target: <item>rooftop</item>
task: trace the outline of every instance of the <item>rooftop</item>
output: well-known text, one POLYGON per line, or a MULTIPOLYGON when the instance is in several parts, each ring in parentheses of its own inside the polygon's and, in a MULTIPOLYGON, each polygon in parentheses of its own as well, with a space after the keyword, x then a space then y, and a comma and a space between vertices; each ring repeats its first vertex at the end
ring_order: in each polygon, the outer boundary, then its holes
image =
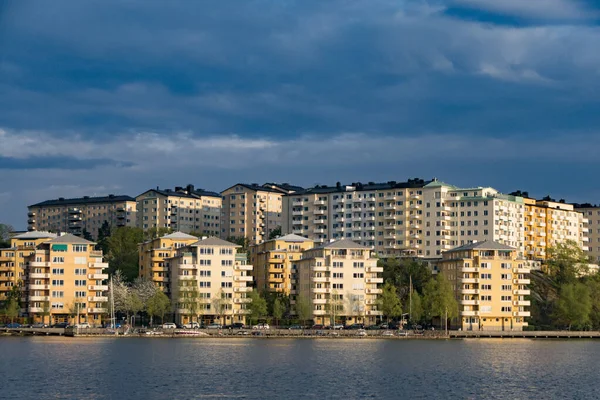
POLYGON ((161 237, 161 239, 198 239, 198 237, 184 233, 182 232, 178 231, 161 237))
POLYGON ((505 245, 495 241, 482 241, 480 242, 476 242, 469 244, 457 247, 446 252, 454 252, 468 250, 500 250, 511 251, 516 250, 515 248, 505 245))
POLYGON ((337 241, 331 242, 322 246, 322 248, 335 249, 364 249, 369 250, 370 248, 368 247, 355 242, 349 239, 342 239, 337 241))
POLYGON ((78 205, 89 204, 108 203, 130 201, 134 202, 136 200, 130 196, 124 195, 114 195, 110 195, 101 197, 92 197, 86 196, 78 198, 60 198, 52 200, 48 200, 38 203, 29 206, 29 207, 48 206, 78 205))
POLYGON ((294 242, 302 242, 311 241, 313 240, 294 234, 288 234, 283 236, 277 237, 274 239, 269 240, 271 241, 275 241, 275 240, 279 241, 294 242))
POLYGON ((58 236, 54 233, 42 231, 31 231, 14 236, 13 239, 31 239, 50 238, 54 238, 58 236))
POLYGON ((148 190, 137 196, 138 197, 149 192, 154 192, 164 196, 174 196, 178 197, 194 199, 198 199, 202 197, 214 197, 221 198, 222 196, 218 193, 210 191, 205 190, 200 188, 195 188, 194 185, 188 185, 185 187, 176 187, 173 189, 160 189, 157 185, 156 189, 152 189, 148 190))
POLYGON ((71 244, 93 244, 95 243, 79 237, 68 233, 61 236, 58 236, 51 240, 45 243, 51 243, 62 244, 66 243, 71 244))
POLYGON ((195 247, 200 246, 208 246, 229 247, 234 247, 238 248, 242 246, 214 237, 210 237, 204 238, 190 245, 195 247))
POLYGON ((292 195, 305 194, 321 194, 341 192, 368 191, 391 189, 414 188, 421 188, 433 181, 428 181, 418 178, 410 179, 405 182, 401 182, 391 181, 383 183, 367 182, 369 183, 354 182, 349 185, 343 185, 339 182, 334 186, 317 185, 311 188, 301 190, 292 194, 292 195))

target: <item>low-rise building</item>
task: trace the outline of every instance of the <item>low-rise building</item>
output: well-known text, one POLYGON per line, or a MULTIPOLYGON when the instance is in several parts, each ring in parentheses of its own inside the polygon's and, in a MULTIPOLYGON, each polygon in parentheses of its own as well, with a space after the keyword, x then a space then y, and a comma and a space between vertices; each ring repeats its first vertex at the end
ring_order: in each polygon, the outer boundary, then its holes
POLYGON ((581 212, 583 216, 584 227, 588 230, 586 233, 588 235, 587 252, 590 262, 597 264, 600 263, 600 205, 593 205, 588 203, 586 204, 576 204, 575 207, 576 211, 581 212))
POLYGON ((157 287, 166 294, 169 295, 170 291, 170 270, 166 260, 175 256, 178 249, 198 241, 197 237, 180 232, 174 232, 174 233, 150 240, 143 243, 139 244, 139 277, 148 279, 154 282, 157 287))
POLYGON ((105 282, 109 276, 103 271, 109 266, 102 260, 102 252, 94 249, 94 243, 70 234, 65 234, 36 245, 36 250, 27 257, 24 292, 26 300, 26 307, 28 315, 36 322, 46 321, 51 323, 62 322, 87 322, 91 325, 98 326, 102 324, 104 316, 107 312, 108 298, 106 294, 108 287, 105 282))
POLYGON ((92 197, 86 196, 78 198, 47 200, 28 207, 28 231, 37 231, 67 232, 79 236, 83 236, 87 233, 95 240, 98 236, 98 231, 106 221, 111 228, 126 226, 136 226, 136 200, 129 196, 112 194, 104 197, 92 197))
POLYGON ((296 287, 296 274, 292 270, 292 265, 301 258, 303 252, 314 247, 313 241, 298 235, 290 234, 250 246, 250 261, 254 268, 254 274, 255 286, 259 292, 264 292, 281 293, 289 296, 293 286, 296 287))
POLYGON ((382 292, 381 285, 383 281, 381 275, 383 268, 377 266, 377 259, 373 256, 369 247, 361 245, 347 239, 344 239, 328 243, 320 247, 309 249, 304 251, 301 259, 295 262, 298 282, 297 289, 292 291, 292 304, 296 304, 301 301, 308 301, 311 305, 313 321, 318 324, 328 325, 334 322, 339 322, 345 324, 360 322, 367 324, 373 324, 381 318, 382 314, 377 308, 377 300, 382 292))
POLYGON ((26 263, 29 256, 35 251, 37 246, 56 237, 54 233, 33 231, 19 234, 10 239, 10 248, 0 249, 0 303, 3 303, 7 298, 7 294, 15 287, 19 287, 23 288, 25 277, 26 263))
POLYGON ((442 272, 452 284, 459 306, 459 327, 463 330, 491 330, 500 331, 521 330, 527 325, 526 318, 530 316, 529 306, 531 302, 525 297, 530 295, 529 284, 530 265, 528 261, 518 255, 517 249, 497 242, 484 241, 472 243, 452 249, 443 253, 443 258, 438 264, 442 272))
POLYGON ((215 237, 211 237, 202 239, 178 249, 175 256, 167 260, 170 269, 171 289, 171 298, 176 318, 182 324, 197 320, 207 323, 215 322, 224 324, 245 323, 245 318, 247 313, 246 306, 250 299, 247 294, 253 289, 248 284, 252 282, 252 265, 247 264, 247 254, 235 252, 240 246, 215 237))

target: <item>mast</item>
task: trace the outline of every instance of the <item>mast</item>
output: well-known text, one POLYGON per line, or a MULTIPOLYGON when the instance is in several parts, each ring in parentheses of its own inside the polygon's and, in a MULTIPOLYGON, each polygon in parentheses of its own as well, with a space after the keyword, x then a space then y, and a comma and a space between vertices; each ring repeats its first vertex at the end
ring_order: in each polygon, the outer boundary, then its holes
POLYGON ((115 327, 115 322, 114 303, 114 299, 113 284, 113 280, 111 275, 110 284, 110 288, 111 308, 111 328, 114 329, 115 327))

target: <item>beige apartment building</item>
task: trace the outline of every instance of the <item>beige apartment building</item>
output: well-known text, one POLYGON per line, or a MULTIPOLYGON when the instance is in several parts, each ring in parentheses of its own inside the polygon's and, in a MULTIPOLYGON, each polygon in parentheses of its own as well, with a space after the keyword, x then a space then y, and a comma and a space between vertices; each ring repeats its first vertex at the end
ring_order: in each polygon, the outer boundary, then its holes
POLYGON ((293 305, 301 298, 309 299, 312 306, 312 318, 315 323, 328 325, 334 322, 349 324, 356 322, 362 322, 366 324, 373 324, 381 318, 382 314, 377 308, 377 300, 382 292, 381 285, 383 281, 381 275, 383 268, 377 266, 377 258, 373 257, 369 248, 348 239, 343 239, 303 251, 302 258, 295 263, 297 271, 297 287, 291 291, 293 305))
POLYGON ((221 231, 221 212, 222 202, 220 194, 195 188, 192 184, 185 187, 177 187, 173 190, 169 189, 151 189, 141 194, 136 197, 137 207, 137 226, 145 230, 156 228, 169 228, 173 230, 188 233, 196 232, 205 235, 219 235, 221 231))
POLYGON ((215 237, 208 237, 179 248, 175 256, 167 260, 170 269, 171 289, 171 298, 177 320, 181 323, 187 323, 191 321, 201 321, 205 323, 218 322, 225 324, 244 322, 247 313, 246 306, 250 299, 247 294, 253 289, 247 285, 252 282, 252 265, 248 265, 246 261, 247 257, 245 253, 235 253, 239 246, 215 237))
POLYGON ((251 244, 260 243, 268 239, 271 232, 281 226, 282 200, 283 196, 302 189, 288 184, 281 184, 267 183, 261 186, 257 184, 247 184, 239 183, 221 192, 223 199, 223 212, 221 238, 226 239, 232 237, 243 237, 248 238, 251 244))
POLYGON ((177 250, 198 241, 197 237, 180 232, 174 232, 174 233, 150 240, 143 243, 139 244, 139 276, 153 281, 158 288, 168 295, 171 289, 170 270, 168 266, 168 259, 173 257, 177 254, 177 250))
POLYGON ((28 207, 28 231, 37 231, 66 232, 82 237, 86 231, 95 240, 98 236, 98 229, 106 222, 113 228, 124 226, 136 226, 136 200, 128 196, 111 194, 103 197, 92 197, 86 196, 79 198, 48 200, 28 207))
MULTIPOLYGON (((460 188, 437 180, 427 181, 413 179, 406 182, 370 183, 331 187, 320 186, 288 195, 283 199, 283 211, 282 234, 294 233, 322 243, 330 239, 347 238, 369 247, 382 257, 391 257, 407 255, 428 258, 440 258, 444 251, 476 241, 496 241, 515 248, 521 257, 528 256, 532 259, 537 258, 527 248, 526 237, 527 209, 524 197, 503 194, 490 187, 460 188)), ((581 219, 576 223, 576 213, 568 214, 567 205, 546 205, 538 201, 539 207, 551 208, 550 214, 558 218, 553 230, 551 243, 568 238, 577 238, 582 248, 586 242, 585 220, 581 219)))
POLYGON ((7 294, 16 286, 24 287, 25 281, 26 264, 29 256, 34 252, 39 244, 50 240, 56 237, 54 233, 33 231, 20 234, 12 238, 10 244, 9 248, 0 249, 0 303, 3 303, 7 298, 7 294))
POLYGON ((587 236, 588 234, 587 250, 590 262, 596 264, 600 264, 600 205, 594 205, 587 203, 589 204, 577 204, 575 210, 582 214, 584 226, 588 228, 587 236))
POLYGON ((301 259, 303 252, 314 247, 314 242, 301 236, 293 234, 290 234, 280 237, 250 246, 250 261, 254 268, 254 274, 255 286, 259 292, 266 292, 281 293, 285 295, 290 295, 293 286, 295 289, 296 274, 295 263, 301 259))
POLYGON ((442 261, 440 262, 441 272, 450 280, 459 303, 459 327, 463 330, 506 331, 520 331, 527 325, 526 318, 530 316, 529 306, 531 302, 524 296, 529 296, 530 272, 527 261, 518 255, 517 249, 495 242, 484 241, 469 244, 444 252, 442 261))
POLYGON ((65 234, 37 244, 35 251, 28 256, 25 278, 25 296, 27 300, 27 312, 34 322, 39 322, 43 321, 53 323, 67 321, 73 323, 87 322, 91 325, 97 326, 102 324, 104 316, 107 312, 107 306, 108 298, 106 294, 108 287, 105 282, 109 277, 104 271, 108 266, 103 260, 101 251, 94 250, 94 243, 70 234, 65 234))

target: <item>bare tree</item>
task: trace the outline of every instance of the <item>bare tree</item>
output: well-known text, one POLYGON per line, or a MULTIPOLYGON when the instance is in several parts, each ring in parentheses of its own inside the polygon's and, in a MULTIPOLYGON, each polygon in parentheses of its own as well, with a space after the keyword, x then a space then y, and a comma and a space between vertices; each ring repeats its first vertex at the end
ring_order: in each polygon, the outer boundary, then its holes
POLYGON ((216 295, 212 300, 212 306, 216 315, 218 316, 221 323, 224 323, 224 316, 229 307, 230 301, 226 296, 226 292, 225 294, 220 288, 216 295))

